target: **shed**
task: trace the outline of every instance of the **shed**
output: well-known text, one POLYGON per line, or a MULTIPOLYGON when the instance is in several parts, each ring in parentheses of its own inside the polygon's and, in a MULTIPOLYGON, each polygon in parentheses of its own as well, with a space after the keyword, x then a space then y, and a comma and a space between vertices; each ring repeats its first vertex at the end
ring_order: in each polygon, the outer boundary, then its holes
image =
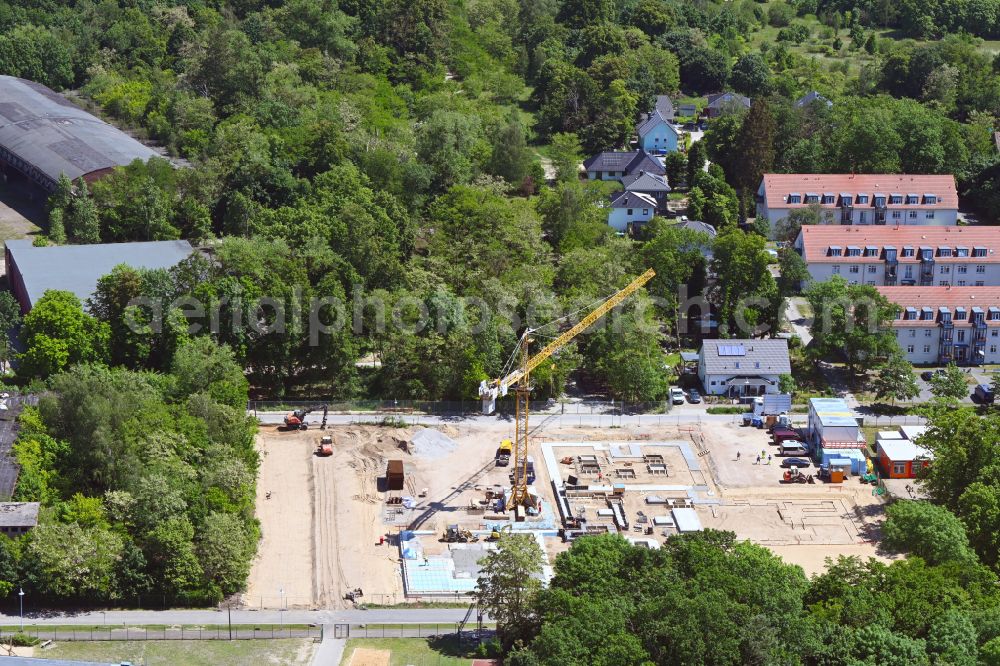
POLYGON ((675 508, 671 510, 677 530, 682 533, 700 531, 703 529, 701 522, 696 513, 695 509, 691 508, 675 508))
POLYGON ((40 505, 38 502, 6 502, 0 504, 0 533, 13 538, 24 534, 37 525, 40 505))
POLYGON ((403 460, 389 460, 387 465, 386 480, 386 484, 387 490, 402 490, 404 487, 404 475, 403 460))

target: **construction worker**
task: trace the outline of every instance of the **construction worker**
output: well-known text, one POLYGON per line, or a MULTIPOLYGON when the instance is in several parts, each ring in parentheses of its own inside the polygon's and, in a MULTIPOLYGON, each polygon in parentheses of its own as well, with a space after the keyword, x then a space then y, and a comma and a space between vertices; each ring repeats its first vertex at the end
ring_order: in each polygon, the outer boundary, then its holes
POLYGON ((767 464, 770 465, 772 460, 772 458, 771 454, 768 454, 767 459, 767 464))
POLYGON ((758 454, 756 458, 755 464, 758 465, 760 465, 761 461, 761 456, 758 454))
POLYGON ((736 459, 738 461, 739 461, 741 457, 741 453, 738 451, 737 450, 736 459))

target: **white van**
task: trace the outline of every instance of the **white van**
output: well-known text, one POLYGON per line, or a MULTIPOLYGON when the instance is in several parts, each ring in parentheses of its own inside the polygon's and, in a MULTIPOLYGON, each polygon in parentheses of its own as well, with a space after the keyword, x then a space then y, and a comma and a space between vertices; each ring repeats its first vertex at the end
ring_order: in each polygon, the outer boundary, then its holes
POLYGON ((809 454, 803 442, 794 440, 784 440, 779 446, 779 456, 805 456, 809 454))

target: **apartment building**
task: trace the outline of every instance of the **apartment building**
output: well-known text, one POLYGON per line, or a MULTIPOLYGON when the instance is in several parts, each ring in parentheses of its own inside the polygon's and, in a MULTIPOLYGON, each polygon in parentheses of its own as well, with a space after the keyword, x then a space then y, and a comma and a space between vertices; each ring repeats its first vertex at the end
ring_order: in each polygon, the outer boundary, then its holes
POLYGON ((851 283, 878 286, 1000 286, 1000 229, 993 227, 958 227, 860 226, 817 225, 803 227, 793 245, 805 260, 812 281, 826 281, 834 275, 840 275, 851 283))
POLYGON ((901 286, 878 287, 878 291, 888 299, 901 307, 897 317, 892 323, 899 344, 910 363, 938 365, 953 362, 960 365, 976 365, 1000 363, 1000 287, 928 287, 917 289, 901 286))
POLYGON ((831 225, 882 225, 953 226, 957 224, 958 199, 955 178, 950 175, 836 174, 765 174, 757 191, 756 216, 768 219, 773 230, 775 223, 793 211, 817 205, 823 210, 831 225))

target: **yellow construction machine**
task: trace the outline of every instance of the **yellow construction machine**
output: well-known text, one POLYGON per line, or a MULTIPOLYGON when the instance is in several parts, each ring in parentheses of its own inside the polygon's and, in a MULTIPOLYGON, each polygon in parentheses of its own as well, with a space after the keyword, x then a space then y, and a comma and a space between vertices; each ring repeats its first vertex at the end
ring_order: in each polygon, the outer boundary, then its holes
POLYGON ((483 414, 492 414, 495 410, 497 398, 507 395, 509 387, 514 386, 516 397, 516 427, 513 450, 512 493, 506 509, 514 510, 522 506, 528 506, 532 503, 528 491, 529 480, 528 465, 528 429, 530 385, 529 380, 531 371, 565 345, 577 335, 588 328, 608 312, 650 281, 655 275, 654 270, 649 269, 623 289, 605 300, 576 324, 561 334, 532 357, 529 352, 533 331, 529 329, 524 332, 519 341, 519 367, 500 379, 482 382, 479 389, 483 414))

